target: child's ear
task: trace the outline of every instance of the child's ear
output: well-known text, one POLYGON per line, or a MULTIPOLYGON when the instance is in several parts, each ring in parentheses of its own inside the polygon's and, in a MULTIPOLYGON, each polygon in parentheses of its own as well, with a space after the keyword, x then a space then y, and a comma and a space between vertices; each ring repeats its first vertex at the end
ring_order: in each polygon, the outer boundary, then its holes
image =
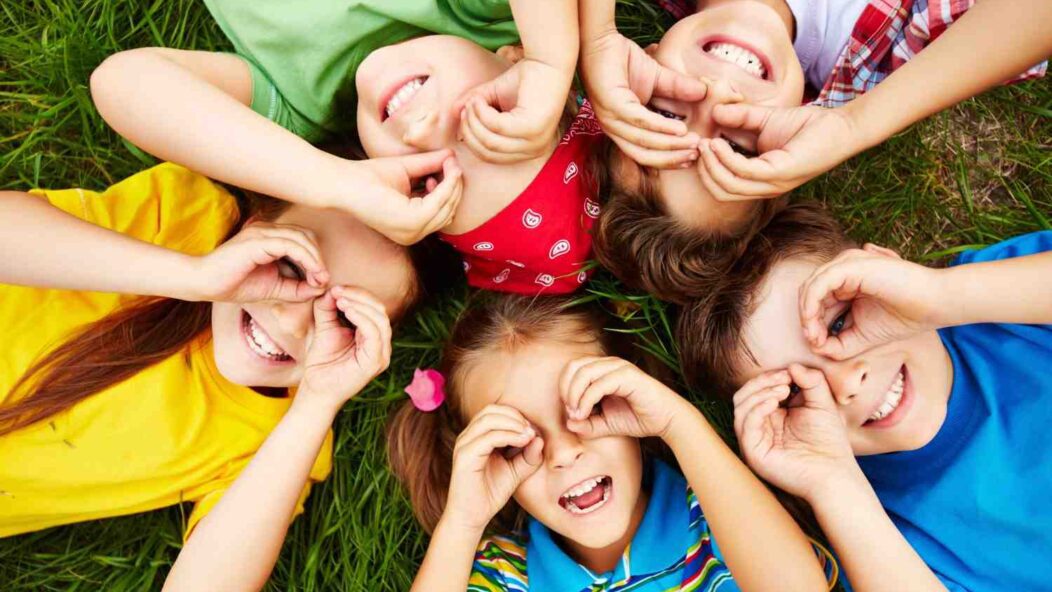
POLYGON ((863 246, 863 250, 872 253, 901 260, 901 255, 895 251, 888 248, 876 245, 872 243, 867 243, 863 246))
POLYGON ((524 48, 520 45, 507 45, 499 48, 496 52, 497 55, 509 61, 514 64, 520 61, 524 58, 524 48))

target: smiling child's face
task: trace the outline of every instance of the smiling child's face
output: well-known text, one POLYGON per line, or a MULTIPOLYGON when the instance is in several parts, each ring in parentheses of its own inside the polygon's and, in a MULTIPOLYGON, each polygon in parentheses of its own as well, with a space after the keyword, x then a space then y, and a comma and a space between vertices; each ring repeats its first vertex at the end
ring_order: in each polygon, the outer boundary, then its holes
MULTIPOLYGON (((215 302, 212 308, 212 330, 216 365, 221 374, 233 383, 253 387, 291 387, 299 384, 304 370, 304 361, 314 334, 313 301, 298 303, 262 301, 246 304, 215 302)), ((333 285, 350 285, 367 289, 384 304, 389 316, 401 311, 413 287, 414 275, 407 251, 366 226, 350 215, 330 210, 293 205, 274 222, 306 228, 314 233, 333 285)), ((280 272, 288 277, 297 277, 297 271, 283 260, 278 264, 280 272)))
POLYGON ((358 95, 357 127, 364 151, 371 158, 396 156, 456 147, 460 113, 454 111, 455 102, 467 91, 500 75, 511 66, 511 62, 471 41, 449 35, 430 35, 377 49, 368 55, 356 72, 355 82, 358 95))
MULTIPOLYGON (((882 345, 845 360, 837 361, 814 353, 805 338, 801 326, 798 305, 800 288, 821 263, 803 258, 792 258, 776 263, 761 286, 756 308, 746 324, 744 341, 752 357, 739 364, 739 385, 764 372, 786 368, 793 362, 823 371, 847 430, 854 453, 859 456, 918 449, 931 441, 945 420, 952 379, 952 366, 947 352, 936 332, 930 331, 905 339, 882 345)), ((840 326, 850 326, 852 321, 849 308, 845 305, 831 311, 825 321, 832 333, 840 326)))
MULTIPOLYGON (((708 83, 708 93, 703 101, 692 103, 656 98, 649 103, 650 108, 667 117, 685 121, 688 130, 703 138, 725 138, 739 152, 752 156, 756 149, 756 133, 721 127, 712 118, 713 109, 718 105, 740 102, 764 106, 799 106, 803 97, 804 75, 794 51, 788 22, 770 3, 753 0, 717 0, 708 3, 697 13, 681 20, 667 32, 658 45, 650 51, 655 60, 667 68, 708 83)), ((718 202, 706 188, 698 166, 683 169, 664 169, 657 172, 659 191, 670 213, 685 224, 708 228, 735 227, 752 212, 753 202, 718 202)))
POLYGON ((509 353, 493 352, 484 355, 463 374, 464 412, 471 417, 488 404, 497 403, 515 408, 530 422, 543 440, 543 465, 514 492, 514 499, 522 509, 561 537, 569 548, 579 556, 587 552, 627 544, 632 526, 637 525, 646 504, 641 492, 642 466, 640 444, 636 438, 618 436, 584 440, 566 429, 567 418, 558 387, 560 375, 567 363, 582 356, 604 355, 597 342, 539 341, 522 346, 509 353))

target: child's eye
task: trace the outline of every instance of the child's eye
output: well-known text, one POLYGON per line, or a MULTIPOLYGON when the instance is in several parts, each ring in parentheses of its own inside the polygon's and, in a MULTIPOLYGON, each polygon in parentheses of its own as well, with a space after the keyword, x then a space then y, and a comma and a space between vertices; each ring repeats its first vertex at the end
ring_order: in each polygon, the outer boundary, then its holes
POLYGON ((506 459, 511 459, 517 456, 522 453, 523 449, 518 447, 510 446, 501 449, 501 455, 506 459))
POLYGON ((294 279, 298 281, 304 281, 306 276, 302 268, 287 257, 283 257, 277 261, 277 268, 281 276, 288 279, 294 279))
POLYGON ((757 153, 748 149, 728 138, 724 137, 723 139, 728 143, 733 151, 742 155, 748 158, 752 158, 757 156, 757 153))
POLYGON ((596 416, 601 414, 602 410, 601 403, 596 403, 592 408, 590 412, 590 416, 596 416))
POLYGON ((649 109, 658 114, 666 118, 676 120, 683 121, 687 118, 685 117, 669 111, 652 106, 648 106, 649 109))
POLYGON ((828 332, 830 336, 839 336, 846 327, 850 310, 850 308, 848 308, 833 320, 833 321, 828 327, 828 332))
POLYGON ((788 408, 800 406, 801 389, 796 383, 790 383, 789 387, 790 389, 790 393, 788 397, 779 403, 779 407, 788 408))
POLYGON ((337 317, 340 325, 344 327, 352 330, 356 330, 356 325, 349 320, 346 315, 340 312, 337 317))

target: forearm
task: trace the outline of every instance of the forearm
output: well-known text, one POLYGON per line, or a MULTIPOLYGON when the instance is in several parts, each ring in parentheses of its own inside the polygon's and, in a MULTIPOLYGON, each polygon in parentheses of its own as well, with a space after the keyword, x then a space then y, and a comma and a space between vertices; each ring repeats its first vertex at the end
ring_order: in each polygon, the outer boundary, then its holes
POLYGON ((1024 71, 1052 54, 1052 35, 1048 34, 1047 23, 1052 21, 1052 4, 1046 0, 980 0, 938 38, 869 92, 845 106, 861 130, 862 149, 875 145, 919 120, 977 94, 1024 71), (980 61, 972 56, 983 56, 980 61))
POLYGON ((476 549, 481 539, 482 533, 447 521, 444 516, 432 535, 427 552, 411 588, 412 592, 439 592, 443 591, 462 592, 467 588, 476 549))
POLYGON ((584 47, 592 40, 599 38, 607 34, 617 32, 615 19, 616 11, 616 5, 615 0, 579 0, 578 12, 581 43, 584 47))
POLYGON ((985 322, 1031 324, 1052 324, 1052 251, 1037 254, 995 261, 954 266, 940 271, 940 277, 944 283, 944 303, 938 307, 942 315, 936 322, 938 326, 950 326, 985 322))
POLYGON ((542 62, 557 68, 567 74, 568 83, 572 79, 577 61, 579 42, 577 7, 577 0, 512 0, 511 5, 516 26, 519 31, 526 58, 542 62))
POLYGON ((337 197, 330 194, 339 159, 321 151, 289 131, 257 114, 248 107, 251 97, 251 80, 247 65, 234 56, 193 52, 186 59, 212 65, 214 60, 235 60, 225 64, 230 79, 241 79, 230 83, 232 95, 212 83, 204 66, 198 66, 196 71, 167 57, 163 50, 149 48, 124 52, 110 57, 93 73, 91 80, 92 96, 101 115, 115 130, 141 148, 162 159, 179 163, 208 176, 243 188, 290 201, 316 206, 327 206, 337 197))
POLYGON ((826 589, 825 578, 818 560, 806 536, 777 499, 724 443, 697 409, 688 403, 676 417, 683 418, 666 439, 696 495, 715 538, 736 582, 744 591, 767 590, 790 590, 813 591, 826 589))
POLYGON ((0 256, 5 262, 0 268, 0 283, 23 285, 46 288, 108 292, 177 298, 189 300, 199 299, 192 285, 194 257, 141 241, 82 220, 51 205, 43 198, 20 192, 0 192, 0 256))
POLYGON ((857 473, 826 489, 810 502, 822 529, 833 545, 848 580, 857 592, 946 591, 944 587, 891 521, 876 495, 856 465, 857 473))
POLYGON ((311 404, 309 394, 301 392, 285 416, 260 448, 253 459, 211 512, 197 527, 178 557, 165 583, 164 591, 201 590, 257 591, 263 587, 276 561, 299 498, 337 410, 311 404))

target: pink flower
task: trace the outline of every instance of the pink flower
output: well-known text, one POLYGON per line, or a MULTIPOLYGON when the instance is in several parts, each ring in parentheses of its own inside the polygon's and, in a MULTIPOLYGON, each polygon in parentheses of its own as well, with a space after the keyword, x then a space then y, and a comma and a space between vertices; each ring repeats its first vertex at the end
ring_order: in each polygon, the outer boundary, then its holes
POLYGON ((418 368, 414 372, 413 380, 404 390, 410 397, 414 406, 421 411, 429 412, 438 408, 445 401, 445 393, 444 389, 445 379, 441 373, 431 368, 422 370, 418 368))

